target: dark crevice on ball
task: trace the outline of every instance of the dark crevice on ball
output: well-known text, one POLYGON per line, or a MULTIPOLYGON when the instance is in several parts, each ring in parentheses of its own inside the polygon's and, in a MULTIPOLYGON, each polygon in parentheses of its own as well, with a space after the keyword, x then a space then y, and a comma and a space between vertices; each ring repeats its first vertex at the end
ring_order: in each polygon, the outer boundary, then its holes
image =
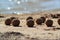
POLYGON ((42 21, 42 23, 45 23, 46 19, 45 17, 41 17, 42 21))
POLYGON ((41 25, 42 25, 43 21, 41 18, 39 18, 36 20, 36 24, 41 25))
POLYGON ((26 23, 28 27, 34 27, 34 20, 30 19, 26 21, 28 22, 26 23))
POLYGON ((53 26, 53 21, 52 20, 48 20, 47 19, 46 24, 48 27, 53 27, 52 24, 53 26))
POLYGON ((33 17, 29 17, 25 20, 33 19, 33 17))
POLYGON ((12 22, 12 25, 16 27, 17 26, 19 26, 20 22, 18 19, 14 19, 12 22))
POLYGON ((60 26, 60 19, 57 20, 59 21, 57 21, 60 26))
POLYGON ((11 18, 10 20, 9 18, 5 20, 5 24, 8 25, 12 24, 11 23, 11 18))

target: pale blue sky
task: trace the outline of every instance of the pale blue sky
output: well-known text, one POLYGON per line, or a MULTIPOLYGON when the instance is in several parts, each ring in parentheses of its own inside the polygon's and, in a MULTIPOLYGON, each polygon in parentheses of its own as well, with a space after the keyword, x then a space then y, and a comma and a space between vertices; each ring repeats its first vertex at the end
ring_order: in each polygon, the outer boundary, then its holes
POLYGON ((0 0, 0 12, 5 13, 20 12, 24 13, 35 12, 45 10, 58 9, 60 8, 60 0, 55 0, 47 1, 43 2, 45 1, 35 0, 0 0), (30 5, 30 3, 31 3, 31 4, 30 5))

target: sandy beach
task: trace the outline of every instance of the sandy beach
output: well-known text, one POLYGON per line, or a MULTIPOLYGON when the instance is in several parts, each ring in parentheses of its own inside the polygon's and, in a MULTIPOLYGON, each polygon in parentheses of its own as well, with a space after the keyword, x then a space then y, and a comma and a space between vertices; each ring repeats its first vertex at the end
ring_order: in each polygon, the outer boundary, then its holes
MULTIPOLYGON (((3 40, 3 38, 6 38, 4 40, 60 40, 60 30, 57 29, 55 30, 52 29, 57 27, 60 28, 60 25, 58 25, 57 21, 59 18, 55 18, 54 19, 49 16, 49 14, 48 14, 49 12, 41 12, 41 13, 35 13, 35 14, 20 14, 18 15, 18 14, 2 14, 0 16, 5 16, 3 18, 0 18, 0 32, 1 32, 0 39, 3 40), (37 25, 35 21, 36 21, 37 18, 41 17, 41 16, 45 16, 48 15, 48 18, 47 19, 50 19, 53 20, 53 25, 54 27, 47 27, 45 23, 41 25, 37 25), (15 27, 11 25, 10 26, 7 26, 7 25, 6 26, 4 22, 5 22, 6 19, 13 16, 13 17, 17 17, 20 20, 20 25, 19 26, 21 26, 21 27, 15 27), (34 18, 34 22, 35 22, 34 28, 31 28, 26 25, 26 19, 27 17, 32 16, 34 18), (21 37, 19 36, 17 37, 16 35, 14 36, 14 33, 13 36, 12 35, 10 35, 10 38, 5 33, 7 32, 18 32, 24 35, 24 36, 21 37), (2 37, 2 35, 5 35, 4 37, 2 37), (7 37, 5 37, 5 36, 7 36, 7 37), (15 37, 16 36, 16 37, 15 37), (7 39, 8 38, 8 39, 7 39)), ((55 12, 51 12, 51 13, 55 13, 55 12)), ((56 13, 57 13, 57 12, 56 13)), ((20 34, 19 34, 20 35, 20 34)))

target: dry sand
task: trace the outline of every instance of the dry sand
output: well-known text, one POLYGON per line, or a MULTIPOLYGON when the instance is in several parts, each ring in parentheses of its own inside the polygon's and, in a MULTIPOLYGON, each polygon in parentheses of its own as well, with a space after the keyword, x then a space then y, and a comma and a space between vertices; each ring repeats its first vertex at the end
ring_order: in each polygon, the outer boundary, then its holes
POLYGON ((26 19, 28 16, 32 16, 34 19, 34 21, 38 18, 42 16, 44 16, 48 15, 48 18, 46 19, 50 19, 54 21, 53 26, 58 27, 60 27, 60 25, 58 25, 57 20, 59 19, 53 19, 50 17, 48 12, 42 12, 44 13, 31 14, 19 14, 21 15, 13 14, 0 14, 4 16, 4 18, 0 18, 0 33, 1 31, 0 40, 1 40, 60 40, 60 30, 53 30, 54 27, 50 27, 52 28, 46 26, 45 22, 43 25, 37 25, 35 22, 35 26, 36 27, 32 28, 27 27, 26 23, 26 19), (10 26, 6 26, 4 23, 7 17, 8 19, 10 17, 13 16, 17 17, 20 21, 21 22, 20 25, 21 26, 23 27, 15 27, 11 25, 10 26), (1 37, 3 35, 7 35, 3 33, 7 33, 5 32, 18 32, 23 34, 24 36, 19 37, 21 36, 16 37, 18 36, 15 37, 14 35, 12 36, 11 34, 9 39, 8 35, 7 37, 1 37), (4 38, 5 38, 6 39, 4 39, 4 38))

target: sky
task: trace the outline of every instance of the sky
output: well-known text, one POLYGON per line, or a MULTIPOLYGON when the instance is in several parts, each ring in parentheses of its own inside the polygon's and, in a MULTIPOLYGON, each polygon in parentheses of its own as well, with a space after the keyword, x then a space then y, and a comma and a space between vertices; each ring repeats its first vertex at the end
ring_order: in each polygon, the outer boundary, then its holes
POLYGON ((0 0, 0 13, 29 13, 41 11, 47 10, 58 9, 60 8, 60 0, 50 0, 46 1, 38 0, 0 0))

